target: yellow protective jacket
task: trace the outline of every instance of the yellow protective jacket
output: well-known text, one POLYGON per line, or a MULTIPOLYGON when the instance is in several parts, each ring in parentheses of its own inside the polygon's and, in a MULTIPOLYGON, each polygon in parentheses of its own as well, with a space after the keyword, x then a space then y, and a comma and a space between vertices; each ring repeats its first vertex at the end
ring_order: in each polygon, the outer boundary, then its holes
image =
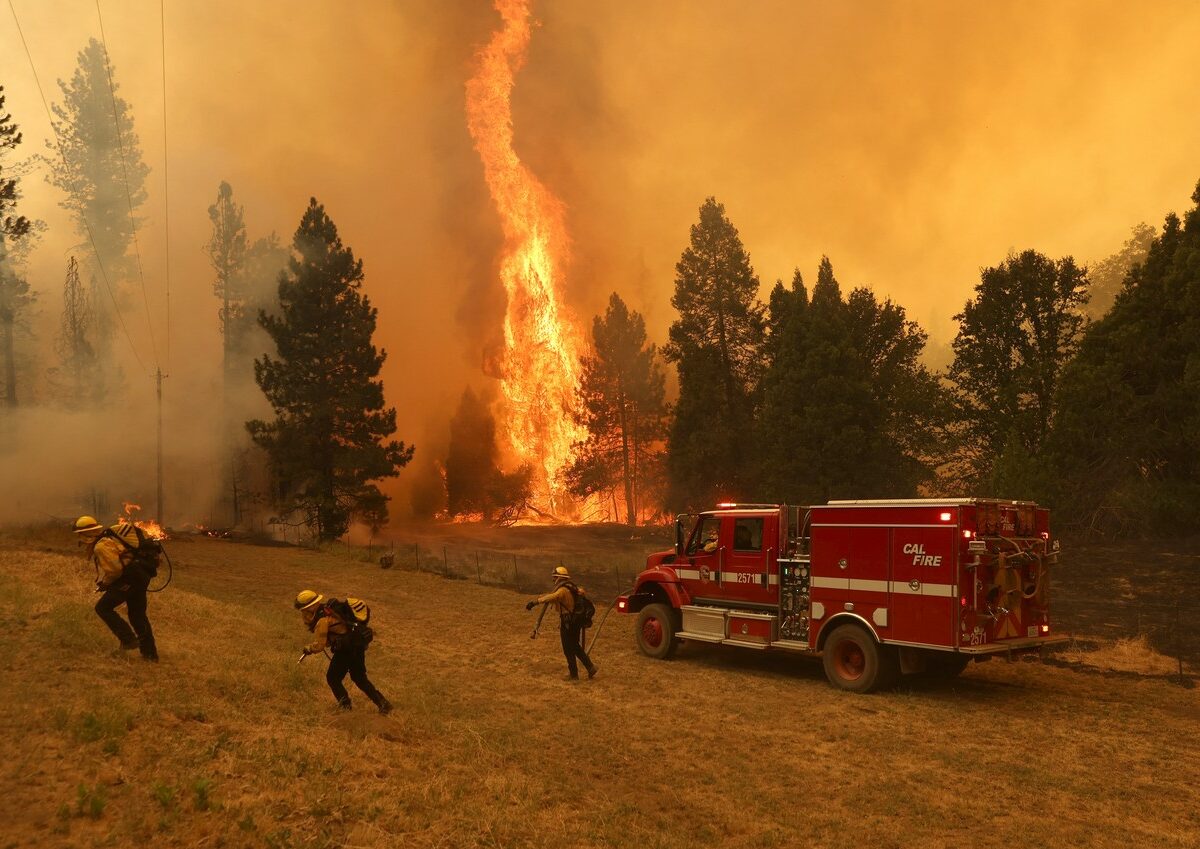
MULTIPOLYGON (((568 586, 564 583, 553 591, 537 598, 537 603, 542 604, 549 603, 557 607, 560 617, 567 617, 574 611, 575 600, 568 586)), ((583 596, 584 590, 580 587, 576 586, 576 592, 583 596)))
POLYGON ((322 653, 330 644, 330 635, 345 635, 348 631, 347 626, 343 620, 332 614, 324 614, 317 621, 313 629, 314 639, 307 647, 310 653, 322 653))
MULTIPOLYGON (((123 574, 125 566, 132 560, 132 552, 119 540, 106 535, 99 538, 93 545, 91 551, 92 559, 97 569, 97 582, 101 587, 106 588, 119 581, 123 574)), ((131 524, 123 522, 107 529, 133 548, 137 548, 139 543, 135 527, 131 524)))

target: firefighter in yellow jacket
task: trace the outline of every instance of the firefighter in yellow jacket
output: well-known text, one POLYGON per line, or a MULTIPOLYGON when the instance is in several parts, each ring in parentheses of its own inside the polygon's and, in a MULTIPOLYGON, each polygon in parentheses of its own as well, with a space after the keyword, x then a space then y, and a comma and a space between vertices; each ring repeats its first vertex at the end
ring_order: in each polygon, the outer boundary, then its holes
POLYGON ((596 675, 597 669, 588 656, 583 646, 583 626, 573 614, 576 606, 576 594, 582 594, 583 590, 572 582, 567 567, 557 566, 552 574, 556 588, 551 592, 540 596, 527 602, 525 610, 532 610, 537 604, 553 604, 560 614, 560 634, 563 652, 566 658, 568 669, 566 680, 578 680, 577 660, 582 661, 590 679, 596 675))
POLYGON ((123 522, 107 529, 91 516, 82 516, 75 522, 75 533, 87 543, 87 555, 96 566, 96 588, 103 594, 95 606, 96 613, 118 639, 122 650, 138 649, 143 659, 155 662, 159 659, 152 629, 147 614, 147 589, 152 576, 134 566, 132 552, 140 546, 135 525, 123 522), (125 621, 115 610, 122 604, 126 605, 129 622, 125 621))
POLYGON ((369 680, 365 664, 366 646, 357 644, 347 638, 351 629, 326 600, 324 596, 306 588, 298 594, 294 603, 295 608, 300 611, 306 628, 313 633, 314 640, 303 649, 304 655, 323 653, 327 648, 333 651, 326 675, 327 682, 341 709, 349 711, 353 705, 343 682, 347 674, 358 688, 371 699, 381 714, 391 713, 392 705, 369 680))

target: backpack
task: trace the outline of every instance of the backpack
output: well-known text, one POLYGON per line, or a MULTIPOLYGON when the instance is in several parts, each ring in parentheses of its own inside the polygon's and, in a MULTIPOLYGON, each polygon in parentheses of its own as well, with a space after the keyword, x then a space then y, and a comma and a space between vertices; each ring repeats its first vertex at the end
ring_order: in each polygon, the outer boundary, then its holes
POLYGON ((566 585, 571 593, 574 600, 574 608, 571 615, 575 623, 581 628, 585 629, 592 626, 596 608, 593 602, 574 584, 568 583, 566 585))
POLYGON ((158 570, 163 552, 163 548, 160 541, 149 536, 138 526, 132 525, 137 541, 137 546, 132 545, 124 537, 107 528, 102 535, 116 539, 125 549, 130 556, 130 560, 124 567, 124 574, 130 577, 141 577, 148 581, 157 575, 158 570))
POLYGON ((329 634, 330 644, 334 651, 347 649, 365 651, 374 638, 373 630, 370 626, 370 608, 360 599, 349 597, 345 600, 331 599, 325 605, 326 614, 331 614, 343 622, 347 627, 346 634, 329 634))

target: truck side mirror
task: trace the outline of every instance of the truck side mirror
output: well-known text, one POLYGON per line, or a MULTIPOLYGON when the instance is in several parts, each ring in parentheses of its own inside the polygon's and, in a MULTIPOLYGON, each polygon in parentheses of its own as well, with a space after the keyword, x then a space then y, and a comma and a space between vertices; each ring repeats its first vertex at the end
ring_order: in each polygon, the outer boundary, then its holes
POLYGON ((674 544, 676 558, 682 556, 683 550, 683 536, 682 517, 678 515, 675 520, 675 546, 674 544))

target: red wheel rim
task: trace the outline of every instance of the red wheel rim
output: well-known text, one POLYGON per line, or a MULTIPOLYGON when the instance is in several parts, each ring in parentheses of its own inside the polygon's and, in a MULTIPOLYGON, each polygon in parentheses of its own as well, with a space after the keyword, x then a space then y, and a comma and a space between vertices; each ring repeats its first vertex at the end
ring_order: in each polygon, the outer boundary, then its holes
POLYGON ((848 680, 854 680, 860 678, 865 669, 865 656, 860 646, 852 640, 842 640, 834 649, 834 667, 841 678, 848 680))
POLYGON ((656 648, 661 645, 663 638, 663 630, 661 622, 655 618, 651 617, 645 620, 642 626, 642 637, 644 644, 652 648, 656 648))

